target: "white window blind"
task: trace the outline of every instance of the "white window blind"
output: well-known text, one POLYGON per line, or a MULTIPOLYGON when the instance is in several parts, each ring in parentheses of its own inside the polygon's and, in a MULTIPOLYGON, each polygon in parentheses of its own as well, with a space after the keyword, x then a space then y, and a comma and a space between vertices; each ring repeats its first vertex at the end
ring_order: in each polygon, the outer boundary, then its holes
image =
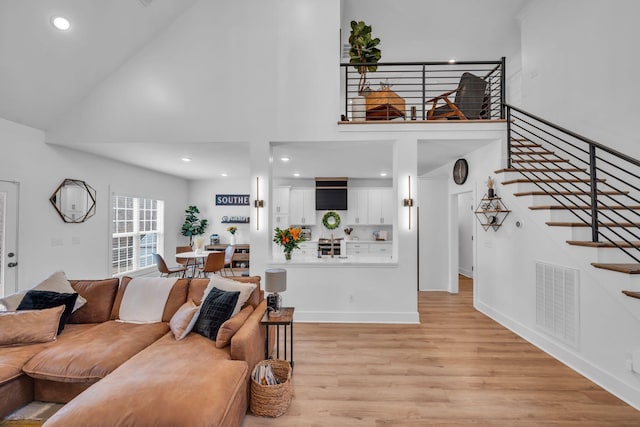
POLYGON ((153 253, 163 253, 164 205, 162 201, 149 199, 114 195, 112 199, 112 242, 111 246, 112 258, 112 272, 114 276, 141 270, 155 265, 153 253))

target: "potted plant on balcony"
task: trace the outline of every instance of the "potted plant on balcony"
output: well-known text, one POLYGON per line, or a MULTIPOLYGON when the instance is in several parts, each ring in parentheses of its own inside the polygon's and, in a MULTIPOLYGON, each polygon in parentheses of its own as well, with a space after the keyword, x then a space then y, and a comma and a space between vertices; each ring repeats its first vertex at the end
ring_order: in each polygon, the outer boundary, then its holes
POLYGON ((351 30, 349 40, 351 47, 349 52, 351 64, 368 64, 366 65, 353 65, 360 75, 358 86, 358 96, 353 98, 352 103, 352 120, 364 120, 366 116, 365 113, 365 104, 364 93, 367 83, 366 77, 367 71, 374 72, 377 70, 377 63, 381 58, 381 50, 377 47, 380 42, 380 38, 371 38, 372 27, 363 21, 350 21, 351 30))

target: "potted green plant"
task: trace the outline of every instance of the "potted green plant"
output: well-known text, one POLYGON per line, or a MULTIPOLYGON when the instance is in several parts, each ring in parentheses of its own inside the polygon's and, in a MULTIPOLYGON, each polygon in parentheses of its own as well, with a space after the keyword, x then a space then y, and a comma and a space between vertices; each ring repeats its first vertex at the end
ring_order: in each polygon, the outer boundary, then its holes
POLYGON ((366 65, 353 65, 360 75, 358 87, 358 95, 362 96, 366 86, 366 75, 367 71, 374 72, 377 70, 377 63, 381 58, 381 50, 377 47, 380 42, 380 38, 371 38, 372 27, 363 21, 350 21, 351 30, 349 40, 351 47, 349 52, 351 64, 368 64, 366 65))
POLYGON ((208 225, 208 219, 199 219, 197 216, 200 212, 196 206, 190 206, 185 210, 186 216, 185 221, 182 226, 181 230, 181 234, 184 236, 189 237, 189 245, 191 246, 193 243, 193 237, 203 235, 208 225))

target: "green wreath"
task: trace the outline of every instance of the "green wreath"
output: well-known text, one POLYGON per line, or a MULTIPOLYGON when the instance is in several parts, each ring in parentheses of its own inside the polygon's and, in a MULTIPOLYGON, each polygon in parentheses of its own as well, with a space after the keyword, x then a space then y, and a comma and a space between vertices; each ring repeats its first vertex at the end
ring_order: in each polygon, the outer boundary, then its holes
POLYGON ((330 230, 336 229, 339 225, 341 221, 339 214, 336 212, 330 211, 332 212, 327 212, 323 217, 322 222, 325 227, 330 230), (331 222, 329 221, 332 220, 331 222))

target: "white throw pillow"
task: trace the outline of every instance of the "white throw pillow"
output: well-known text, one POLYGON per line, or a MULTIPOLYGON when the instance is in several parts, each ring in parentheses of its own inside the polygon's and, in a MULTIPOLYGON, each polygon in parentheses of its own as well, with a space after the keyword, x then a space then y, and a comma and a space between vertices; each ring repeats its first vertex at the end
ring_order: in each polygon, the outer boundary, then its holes
POLYGON ((26 291, 21 291, 21 292, 10 295, 0 299, 0 311, 15 311, 26 293, 26 291))
POLYGON ((251 294, 256 288, 256 284, 239 282, 234 280, 224 278, 219 276, 214 275, 210 278, 210 282, 204 292, 202 300, 204 301, 212 288, 215 287, 223 291, 232 292, 239 291, 240 293, 238 300, 231 316, 232 317, 238 313, 249 298, 251 294))
MULTIPOLYGON (((62 271, 57 271, 42 282, 34 287, 33 290, 43 290, 61 293, 77 293, 77 291, 73 289, 64 272, 62 271)), ((86 300, 82 296, 78 295, 77 299, 72 311, 75 311, 86 304, 86 300)))
MULTIPOLYGON (((61 293, 77 293, 77 291, 73 289, 70 283, 67 279, 63 271, 59 271, 54 273, 46 279, 31 289, 33 290, 50 291, 61 293)), ((27 291, 21 291, 19 292, 0 299, 0 306, 4 306, 6 311, 15 311, 22 300, 27 291)), ((76 302, 72 311, 75 311, 86 304, 86 300, 78 294, 76 302)))

